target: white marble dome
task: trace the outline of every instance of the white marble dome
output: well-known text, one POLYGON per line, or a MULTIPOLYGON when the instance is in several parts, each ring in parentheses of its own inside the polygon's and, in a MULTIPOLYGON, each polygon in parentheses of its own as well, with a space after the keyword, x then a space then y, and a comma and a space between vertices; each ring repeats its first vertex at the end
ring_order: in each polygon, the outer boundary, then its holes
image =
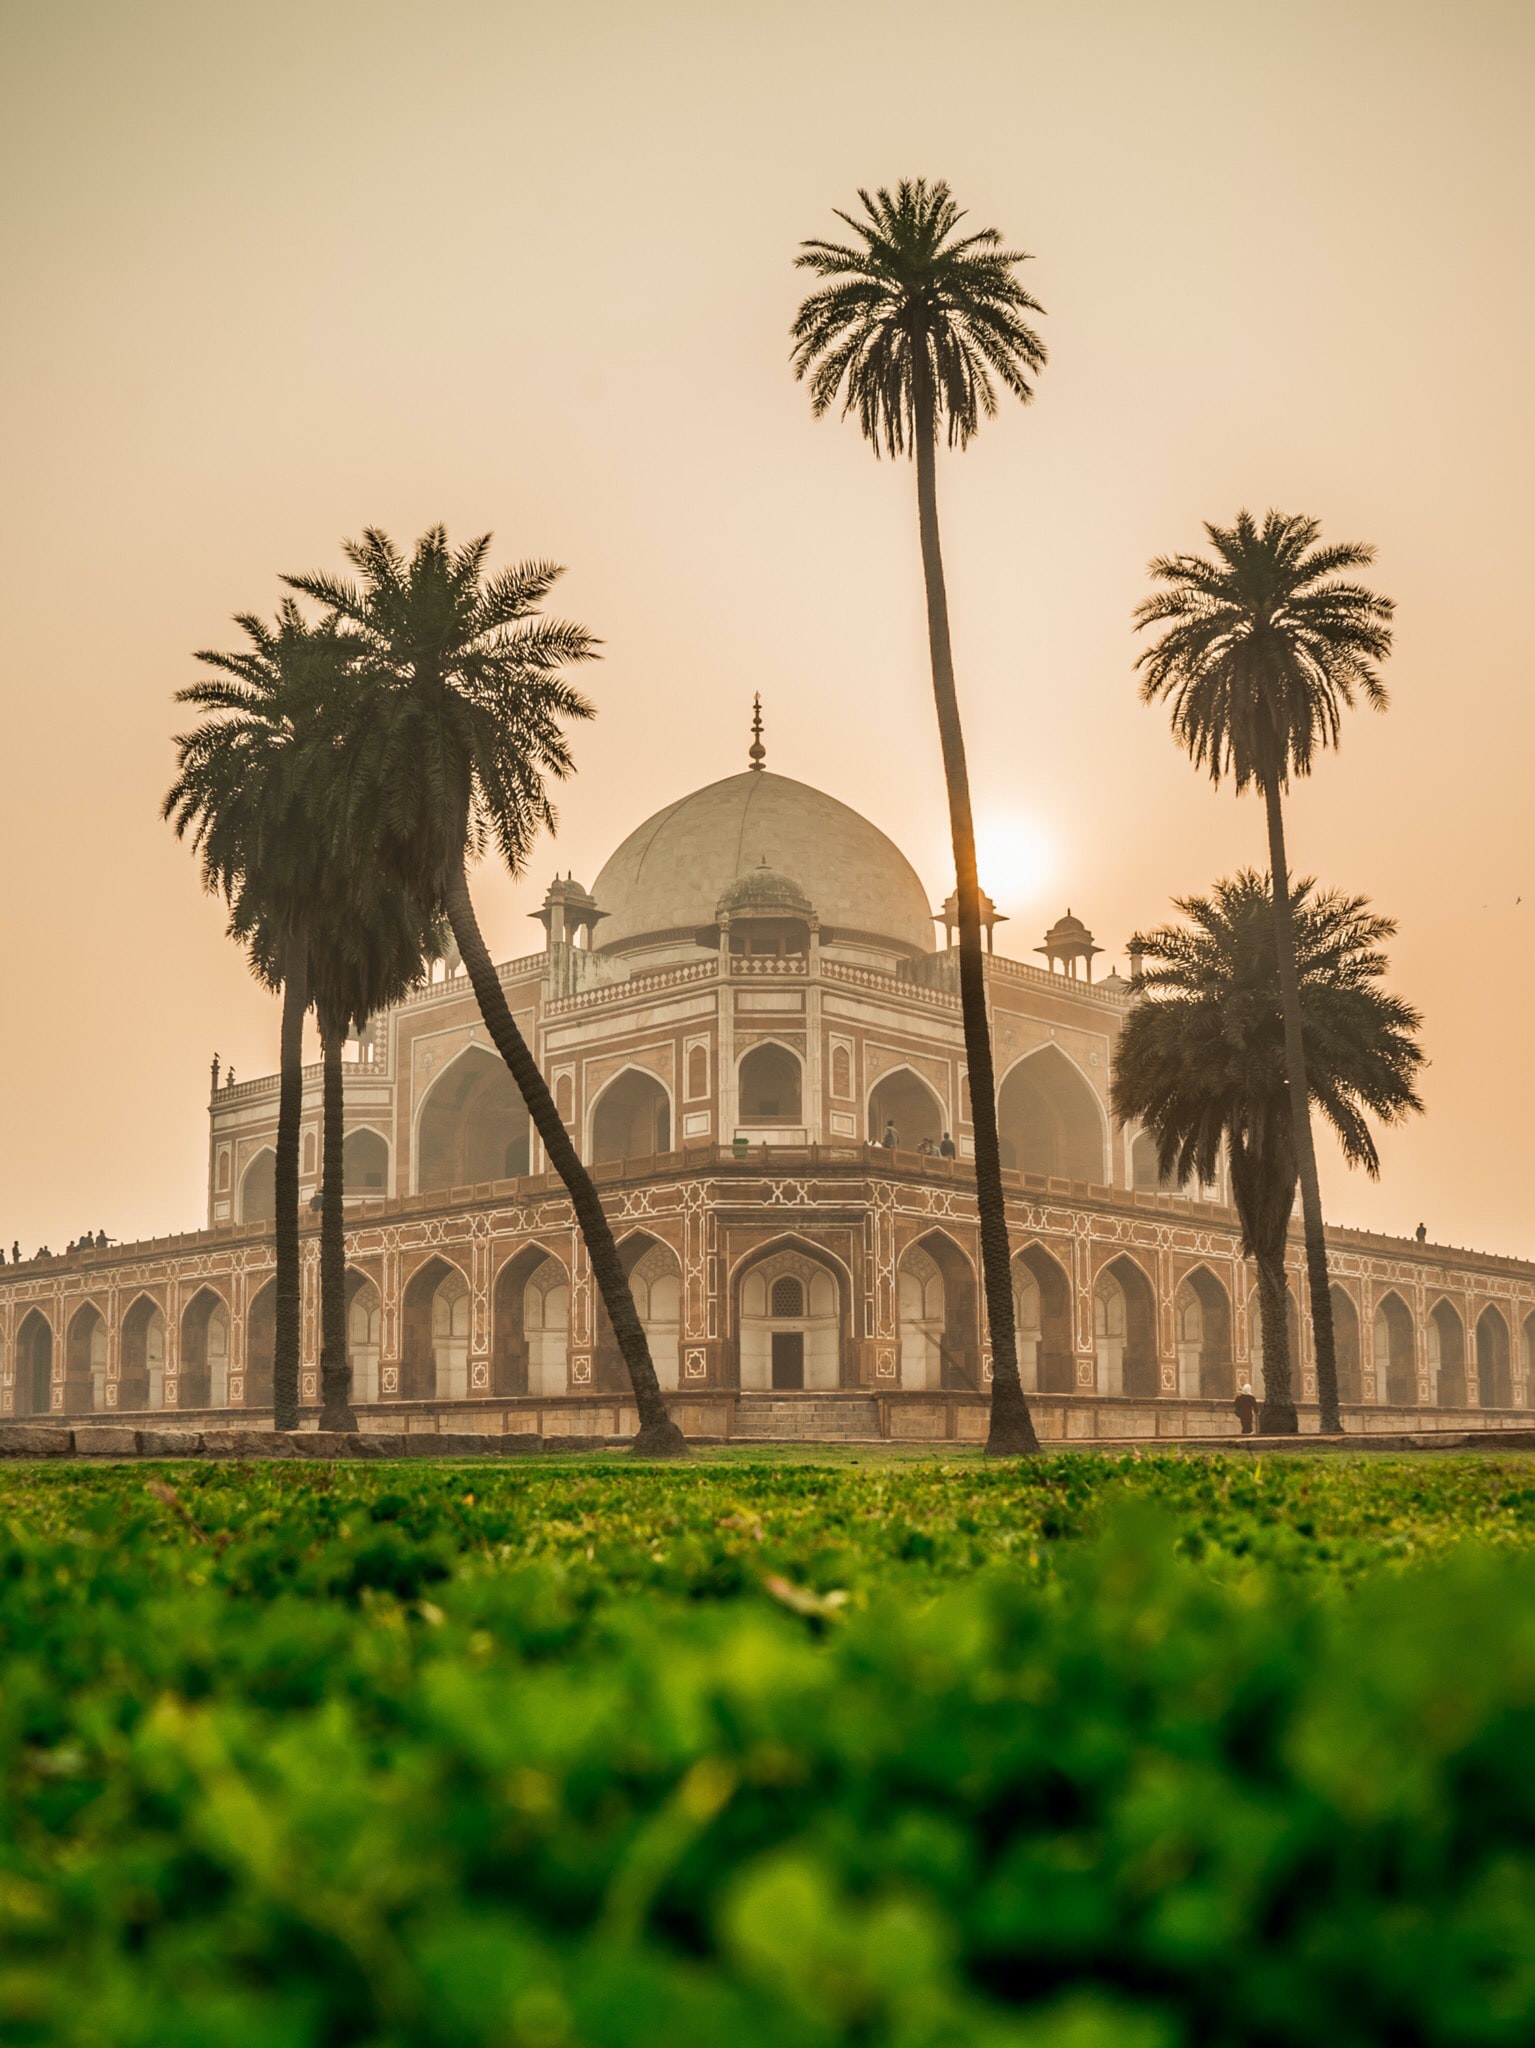
POLYGON ((713 925, 720 901, 738 880, 763 865, 798 884, 818 915, 824 939, 830 931, 874 937, 905 951, 927 953, 934 949, 933 921, 924 887, 905 856, 875 825, 831 796, 787 777, 750 769, 697 790, 655 814, 628 836, 601 869, 592 893, 604 916, 596 934, 599 952, 623 951, 661 935, 695 931, 713 925))

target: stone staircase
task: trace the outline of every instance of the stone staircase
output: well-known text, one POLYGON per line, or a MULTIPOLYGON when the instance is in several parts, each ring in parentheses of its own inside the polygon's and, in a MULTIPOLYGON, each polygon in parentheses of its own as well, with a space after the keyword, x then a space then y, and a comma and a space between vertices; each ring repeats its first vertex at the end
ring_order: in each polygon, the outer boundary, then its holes
POLYGON ((742 1393, 737 1398, 732 1434, 734 1440, 831 1442, 842 1441, 876 1441, 880 1439, 879 1408, 875 1398, 855 1393, 742 1393))

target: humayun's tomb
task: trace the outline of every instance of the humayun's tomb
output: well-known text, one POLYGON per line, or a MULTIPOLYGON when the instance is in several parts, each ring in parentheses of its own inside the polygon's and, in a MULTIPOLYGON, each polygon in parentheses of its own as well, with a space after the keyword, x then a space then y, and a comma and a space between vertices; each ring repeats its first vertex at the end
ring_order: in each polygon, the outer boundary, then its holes
MULTIPOLYGON (((547 891, 542 948, 499 969, 511 1005, 604 1197, 673 1410, 690 1434, 980 1438, 987 1376, 956 955, 911 864, 881 831, 830 795, 762 769, 754 766, 672 803, 629 834, 587 891, 568 876, 547 891)), ((545 1165, 460 968, 440 962, 433 981, 373 1021, 346 1068, 349 1336, 362 1428, 611 1434, 633 1424, 622 1368, 560 1183, 545 1165)), ((1107 1089, 1129 984, 1092 976, 1092 935, 1068 913, 1026 963, 989 951, 988 973, 1022 1365, 1042 1434, 1059 1437, 1187 1436, 1234 1430, 1233 1390, 1259 1374, 1255 1286, 1223 1188, 1163 1190, 1147 1136, 1113 1124, 1107 1089)), ((195 1232, 0 1268, 0 1413, 270 1425, 276 1076, 214 1087, 210 1103, 207 1226, 195 1232)), ((1338 1228, 1329 1235, 1340 1375, 1350 1430, 1488 1426, 1526 1412, 1535 1386, 1535 1264, 1338 1228)), ((301 1153, 304 1240, 303 1400, 317 1403, 319 1067, 306 1071, 301 1153)), ((1315 1392, 1298 1241, 1292 1241, 1292 1329, 1305 1426, 1315 1427, 1315 1392)))

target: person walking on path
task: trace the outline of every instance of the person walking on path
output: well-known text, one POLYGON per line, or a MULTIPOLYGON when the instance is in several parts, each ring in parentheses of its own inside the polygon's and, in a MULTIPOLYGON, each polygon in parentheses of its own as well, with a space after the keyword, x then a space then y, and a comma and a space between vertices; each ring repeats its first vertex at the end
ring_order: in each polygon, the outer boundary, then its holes
POLYGON ((1242 1435, 1254 1434, 1258 1405, 1250 1383, 1244 1383, 1233 1402, 1233 1407, 1240 1420, 1242 1435))

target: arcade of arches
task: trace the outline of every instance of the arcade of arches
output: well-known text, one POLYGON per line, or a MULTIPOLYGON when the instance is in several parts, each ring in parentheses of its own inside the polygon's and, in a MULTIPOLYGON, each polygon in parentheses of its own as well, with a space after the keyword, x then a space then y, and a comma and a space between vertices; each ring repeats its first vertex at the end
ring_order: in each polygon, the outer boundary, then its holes
MULTIPOLYGON (((357 1403, 626 1392, 628 1379, 601 1301, 593 1289, 591 1376, 573 1385, 571 1277, 562 1255, 534 1241, 507 1258, 492 1274, 479 1355, 471 1357, 471 1292, 464 1268, 435 1253, 408 1275, 401 1295, 399 1367, 380 1360, 384 1314, 377 1275, 347 1268, 347 1330, 357 1403)), ((219 1285, 198 1285, 170 1330, 162 1303, 147 1292, 125 1297, 114 1360, 104 1309, 88 1298, 62 1318, 63 1336, 37 1307, 20 1316, 11 1341, 12 1413, 33 1416, 263 1408, 271 1403, 276 1286, 268 1279, 245 1306, 243 1361, 235 1358, 231 1311, 219 1285)), ((1014 1300, 1020 1372, 1030 1392, 1141 1399, 1171 1396, 1226 1404, 1237 1387, 1232 1307, 1226 1283, 1204 1262, 1184 1271, 1164 1303, 1170 1351, 1159 1357, 1157 1301, 1149 1270, 1127 1251, 1105 1258, 1091 1281, 1091 1350, 1078 1327, 1069 1270, 1051 1249, 1033 1240, 1013 1254, 1014 1300)), ((1516 1400, 1535 1408, 1535 1314, 1434 1298, 1420 1324, 1395 1287, 1375 1294, 1365 1318, 1349 1276, 1331 1287, 1341 1396, 1345 1406, 1511 1409, 1516 1400)), ((748 1390, 828 1390, 854 1385, 853 1302, 847 1270, 810 1240, 777 1239, 744 1259, 733 1278, 728 1380, 748 1390)), ((985 1391, 984 1308, 971 1255, 945 1228, 931 1227, 905 1242, 893 1266, 897 1382, 904 1391, 985 1391)), ((683 1271, 673 1246, 647 1231, 631 1231, 618 1246, 663 1388, 680 1386, 683 1271)), ((1301 1386, 1302 1319, 1293 1288, 1285 1290, 1293 1385, 1301 1386)), ((1247 1296, 1251 1353, 1242 1375, 1259 1381, 1262 1351, 1256 1287, 1247 1296)))

